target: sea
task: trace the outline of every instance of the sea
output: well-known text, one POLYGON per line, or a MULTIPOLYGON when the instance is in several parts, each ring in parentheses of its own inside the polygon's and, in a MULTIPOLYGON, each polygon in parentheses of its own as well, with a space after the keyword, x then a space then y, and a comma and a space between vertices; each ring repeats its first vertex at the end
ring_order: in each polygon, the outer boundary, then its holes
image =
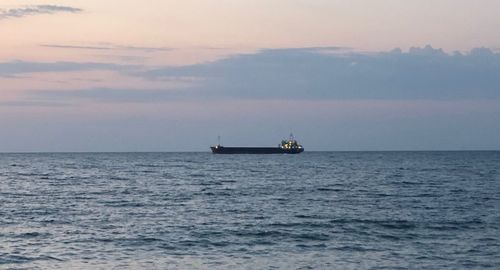
POLYGON ((500 151, 421 152, 307 152, 297 155, 214 155, 208 152, 196 153, 0 153, 0 269, 500 269, 500 151))

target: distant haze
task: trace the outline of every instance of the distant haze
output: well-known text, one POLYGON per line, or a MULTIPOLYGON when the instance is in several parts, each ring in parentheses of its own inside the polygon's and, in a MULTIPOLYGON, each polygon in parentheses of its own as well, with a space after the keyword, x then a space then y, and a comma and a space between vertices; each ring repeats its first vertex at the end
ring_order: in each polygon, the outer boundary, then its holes
POLYGON ((500 150, 500 19, 497 15, 500 2, 489 0, 471 1, 443 0, 431 1, 300 1, 190 1, 147 1, 127 0, 118 2, 90 0, 44 1, 27 1, 7 0, 0 4, 0 113, 0 152, 75 151, 209 151, 208 146, 216 143, 220 134, 224 145, 276 145, 291 132, 309 150, 500 150))

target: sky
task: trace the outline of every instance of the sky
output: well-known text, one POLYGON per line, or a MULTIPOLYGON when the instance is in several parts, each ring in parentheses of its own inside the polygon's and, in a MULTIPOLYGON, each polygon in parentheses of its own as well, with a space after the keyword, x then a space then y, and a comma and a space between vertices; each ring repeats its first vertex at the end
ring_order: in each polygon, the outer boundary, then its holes
POLYGON ((39 0, 0 0, 0 152, 161 151, 207 151, 220 135, 224 145, 275 146, 292 131, 307 150, 357 151, 398 150, 500 150, 500 25, 500 0, 380 0, 376 1, 360 0, 183 0, 126 0, 116 1, 82 0, 51 1, 39 0))

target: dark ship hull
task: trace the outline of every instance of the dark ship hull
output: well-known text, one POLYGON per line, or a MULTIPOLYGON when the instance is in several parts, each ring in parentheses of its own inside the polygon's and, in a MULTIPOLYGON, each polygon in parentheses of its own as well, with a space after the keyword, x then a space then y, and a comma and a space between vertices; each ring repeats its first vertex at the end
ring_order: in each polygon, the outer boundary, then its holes
POLYGON ((302 148, 293 148, 289 149, 278 147, 232 147, 216 146, 212 146, 211 149, 213 154, 297 154, 302 152, 305 150, 302 148))

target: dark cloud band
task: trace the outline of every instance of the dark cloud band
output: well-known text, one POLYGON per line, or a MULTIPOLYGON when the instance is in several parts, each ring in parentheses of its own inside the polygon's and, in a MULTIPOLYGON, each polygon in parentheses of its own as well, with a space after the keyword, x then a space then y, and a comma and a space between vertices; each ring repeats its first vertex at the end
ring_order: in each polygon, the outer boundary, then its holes
POLYGON ((63 62, 42 63, 32 62, 10 62, 0 63, 0 76, 17 76, 30 73, 105 70, 118 72, 125 76, 136 76, 147 80, 164 81, 166 86, 173 81, 182 81, 182 86, 174 83, 168 90, 92 89, 65 92, 57 91, 41 91, 36 94, 37 99, 86 99, 110 102, 149 102, 185 99, 200 100, 233 99, 288 100, 407 100, 500 99, 500 54, 485 48, 474 49, 466 53, 457 52, 452 54, 428 46, 423 48, 412 48, 407 53, 397 49, 390 52, 364 53, 350 51, 331 54, 331 48, 268 49, 252 54, 237 55, 211 62, 182 66, 166 66, 154 68, 145 66, 123 65, 108 63, 85 63, 63 62))
POLYGON ((196 86, 205 95, 216 98, 220 97, 262 99, 457 99, 480 98, 500 98, 500 54, 485 48, 478 48, 466 53, 457 52, 449 54, 440 49, 435 49, 430 46, 422 48, 411 48, 407 53, 397 49, 390 52, 368 53, 351 52, 331 53, 322 48, 286 49, 268 49, 252 54, 238 55, 212 62, 178 67, 164 67, 141 72, 136 75, 151 79, 163 79, 171 77, 192 77, 203 78, 206 83, 196 86))

